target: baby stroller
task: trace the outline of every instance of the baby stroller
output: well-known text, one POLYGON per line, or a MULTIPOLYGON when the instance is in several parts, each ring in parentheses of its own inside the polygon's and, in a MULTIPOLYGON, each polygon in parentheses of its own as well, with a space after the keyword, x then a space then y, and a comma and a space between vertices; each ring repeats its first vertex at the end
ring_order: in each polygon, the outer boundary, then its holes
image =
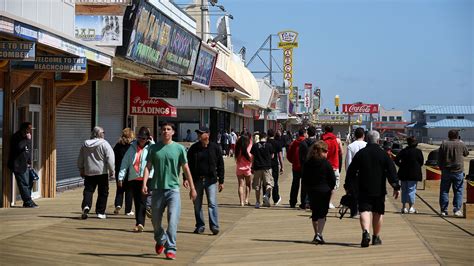
POLYGON ((339 208, 339 219, 342 219, 346 213, 350 210, 350 206, 353 206, 355 202, 355 198, 350 194, 346 194, 341 198, 339 208))

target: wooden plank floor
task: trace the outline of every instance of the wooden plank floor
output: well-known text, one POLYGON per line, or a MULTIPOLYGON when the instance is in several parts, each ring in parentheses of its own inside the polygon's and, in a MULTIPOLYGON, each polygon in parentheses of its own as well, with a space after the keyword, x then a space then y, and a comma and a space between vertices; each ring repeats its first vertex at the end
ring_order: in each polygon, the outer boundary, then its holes
MULTIPOLYGON (((360 248, 361 233, 358 220, 346 218, 339 220, 333 210, 329 215, 324 235, 328 244, 323 246, 310 245, 313 235, 308 212, 288 208, 288 198, 291 182, 290 165, 286 166, 285 173, 281 178, 282 206, 258 209, 238 206, 237 183, 235 176, 235 164, 232 158, 226 158, 226 188, 219 196, 221 232, 218 236, 211 236, 208 229, 204 235, 193 234, 194 226, 193 206, 186 193, 182 193, 182 213, 179 227, 177 260, 171 263, 184 264, 277 264, 281 265, 298 263, 309 264, 456 264, 473 265, 472 250, 474 246, 472 235, 464 233, 473 231, 472 223, 463 219, 443 218, 431 214, 428 206, 423 210, 421 200, 416 204, 422 215, 399 215, 399 204, 389 200, 382 233, 383 245, 364 249, 360 248), (452 227, 450 221, 458 225, 452 227)), ((155 254, 153 236, 149 219, 145 227, 145 233, 133 233, 134 218, 123 215, 109 215, 105 221, 92 217, 87 220, 80 220, 80 204, 82 197, 82 188, 59 194, 56 199, 38 199, 39 209, 26 209, 20 208, 0 209, 0 265, 25 264, 55 265, 60 264, 163 264, 170 262, 155 254)), ((107 213, 112 213, 115 184, 111 184, 107 213)), ((250 201, 255 202, 253 192, 250 201)), ((337 199, 342 195, 339 190, 337 199)))

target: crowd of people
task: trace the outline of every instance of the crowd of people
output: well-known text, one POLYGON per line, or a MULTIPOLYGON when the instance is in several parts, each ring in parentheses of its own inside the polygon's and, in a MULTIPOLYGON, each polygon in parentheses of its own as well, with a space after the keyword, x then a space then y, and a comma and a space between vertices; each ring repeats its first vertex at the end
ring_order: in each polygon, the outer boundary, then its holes
MULTIPOLYGON (((269 207, 281 205, 282 199, 278 183, 283 170, 285 156, 292 165, 292 177, 291 190, 288 199, 289 207, 310 211, 314 232, 313 243, 324 244, 323 232, 329 209, 335 208, 335 192, 340 186, 340 175, 343 162, 343 147, 341 139, 333 133, 333 126, 325 126, 321 135, 314 126, 299 129, 295 140, 290 132, 270 129, 266 132, 251 133, 246 130, 236 134, 233 129, 229 133, 223 132, 216 143, 210 142, 210 130, 206 127, 197 128, 198 140, 187 149, 172 140, 175 131, 174 124, 164 122, 161 126, 161 139, 155 143, 148 128, 141 126, 136 135, 131 128, 124 128, 121 136, 114 148, 104 139, 105 133, 102 127, 97 126, 92 130, 90 139, 86 140, 80 150, 77 162, 80 174, 84 179, 84 187, 81 218, 86 220, 92 207, 94 191, 99 190, 94 211, 99 219, 106 219, 106 209, 109 190, 109 178, 115 178, 117 187, 114 204, 114 214, 119 214, 124 205, 125 215, 135 215, 135 232, 143 232, 147 215, 151 219, 154 232, 156 254, 164 253, 167 259, 176 259, 176 238, 181 209, 180 184, 189 190, 189 196, 194 205, 195 223, 194 233, 203 234, 207 228, 202 207, 204 192, 207 198, 209 230, 215 235, 220 232, 217 193, 224 189, 224 156, 234 157, 238 184, 237 194, 240 206, 269 207), (167 212, 167 229, 162 228, 162 221, 165 208, 167 212), (255 204, 250 201, 252 187, 255 192, 255 204)), ((407 146, 393 158, 380 144, 380 134, 376 131, 366 131, 358 127, 354 132, 353 141, 347 141, 345 164, 346 175, 343 187, 349 201, 350 217, 359 219, 362 232, 361 247, 383 244, 380 235, 385 208, 386 182, 393 188, 393 197, 398 198, 401 190, 401 213, 417 213, 415 206, 416 187, 422 176, 423 154, 417 147, 416 137, 407 137, 407 146)), ((446 141, 440 147, 439 163, 442 173, 439 202, 441 215, 448 215, 449 189, 453 186, 453 215, 462 216, 461 208, 463 188, 463 159, 469 152, 455 130, 450 130, 446 141)), ((17 180, 24 207, 39 207, 31 198, 31 183, 28 172, 31 168, 31 123, 24 123, 12 138, 8 165, 17 180)))

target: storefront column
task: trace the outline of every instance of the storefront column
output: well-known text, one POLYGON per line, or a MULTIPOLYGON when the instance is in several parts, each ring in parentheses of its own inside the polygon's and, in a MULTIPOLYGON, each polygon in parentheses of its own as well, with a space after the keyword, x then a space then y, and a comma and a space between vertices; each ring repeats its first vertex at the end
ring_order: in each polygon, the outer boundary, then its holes
POLYGON ((2 207, 6 208, 10 206, 11 202, 12 186, 12 175, 11 171, 7 168, 10 145, 11 131, 11 125, 13 120, 12 103, 12 92, 11 85, 10 72, 4 72, 2 76, 3 77, 2 81, 4 92, 4 105, 3 128, 3 144, 2 142, 3 150, 3 155, 2 188, 2 207))
POLYGON ((41 193, 42 191, 42 197, 49 198, 54 198, 56 195, 56 88, 52 79, 43 79, 43 99, 42 103, 43 117, 42 148, 43 152, 42 156, 43 160, 43 172, 41 193))

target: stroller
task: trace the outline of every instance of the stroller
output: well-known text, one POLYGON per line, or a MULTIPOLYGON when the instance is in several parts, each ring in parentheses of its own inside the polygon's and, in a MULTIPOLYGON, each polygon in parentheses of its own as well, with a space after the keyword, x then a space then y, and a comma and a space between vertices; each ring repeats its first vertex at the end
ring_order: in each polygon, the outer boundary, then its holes
POLYGON ((339 212, 339 219, 342 219, 346 213, 350 210, 350 206, 352 206, 355 204, 355 200, 354 196, 350 194, 347 194, 343 196, 340 201, 339 209, 338 214, 339 212))

